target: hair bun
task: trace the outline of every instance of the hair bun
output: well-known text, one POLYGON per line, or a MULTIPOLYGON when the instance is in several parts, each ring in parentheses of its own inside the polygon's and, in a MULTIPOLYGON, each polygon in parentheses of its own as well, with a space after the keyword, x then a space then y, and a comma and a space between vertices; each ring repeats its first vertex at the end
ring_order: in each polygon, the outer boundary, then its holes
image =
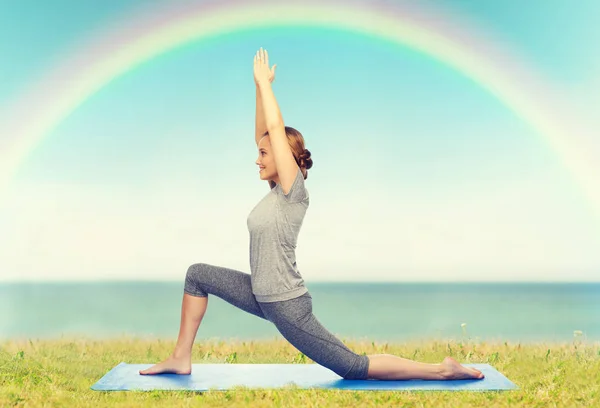
POLYGON ((309 169, 313 166, 313 162, 311 158, 311 153, 308 149, 304 149, 304 150, 300 157, 300 163, 301 167, 306 167, 304 168, 309 169))

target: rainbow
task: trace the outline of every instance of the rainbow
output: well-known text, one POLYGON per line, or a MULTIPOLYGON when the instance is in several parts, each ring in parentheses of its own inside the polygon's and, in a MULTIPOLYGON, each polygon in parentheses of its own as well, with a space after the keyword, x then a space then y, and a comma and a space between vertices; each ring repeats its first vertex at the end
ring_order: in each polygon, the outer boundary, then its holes
MULTIPOLYGON (((597 170, 592 167, 592 160, 584 160, 585 150, 566 135, 567 126, 550 107, 551 96, 539 80, 539 75, 527 70, 524 64, 496 43, 484 40, 481 30, 467 31, 465 23, 448 14, 436 15, 434 10, 416 9, 414 5, 398 5, 388 9, 381 5, 340 4, 330 0, 322 0, 318 4, 305 1, 281 4, 264 1, 230 1, 220 3, 188 5, 170 5, 165 9, 155 9, 136 14, 135 19, 122 28, 100 33, 97 40, 82 44, 67 58, 68 62, 47 75, 20 98, 5 116, 13 121, 0 129, 4 135, 11 135, 11 143, 0 158, 0 192, 8 186, 19 166, 42 140, 89 98, 116 78, 164 53, 192 42, 244 30, 284 26, 333 28, 363 34, 379 40, 388 41, 423 53, 461 73, 494 96, 530 126, 554 151, 581 188, 593 213, 600 219, 600 185, 597 170), (71 78, 72 86, 56 85, 65 78, 71 78)), ((249 50, 249 59, 256 50, 249 50)))

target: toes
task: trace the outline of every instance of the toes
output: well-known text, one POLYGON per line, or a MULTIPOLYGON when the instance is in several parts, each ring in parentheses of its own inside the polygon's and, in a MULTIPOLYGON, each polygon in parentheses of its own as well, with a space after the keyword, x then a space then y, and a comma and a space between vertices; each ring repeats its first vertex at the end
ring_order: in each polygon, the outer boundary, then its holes
POLYGON ((470 368, 470 370, 478 377, 476 378, 481 378, 483 377, 483 373, 481 371, 474 368, 470 368))
POLYGON ((476 371, 476 374, 477 378, 483 378, 484 376, 482 372, 478 370, 474 370, 476 371))

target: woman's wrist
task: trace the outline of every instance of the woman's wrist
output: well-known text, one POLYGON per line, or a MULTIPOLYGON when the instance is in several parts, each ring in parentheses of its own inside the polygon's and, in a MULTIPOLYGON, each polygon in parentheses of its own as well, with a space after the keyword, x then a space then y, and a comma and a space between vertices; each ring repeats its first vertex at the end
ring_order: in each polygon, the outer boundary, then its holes
POLYGON ((271 87, 271 85, 270 81, 261 81, 256 83, 257 88, 262 89, 266 87, 271 87))

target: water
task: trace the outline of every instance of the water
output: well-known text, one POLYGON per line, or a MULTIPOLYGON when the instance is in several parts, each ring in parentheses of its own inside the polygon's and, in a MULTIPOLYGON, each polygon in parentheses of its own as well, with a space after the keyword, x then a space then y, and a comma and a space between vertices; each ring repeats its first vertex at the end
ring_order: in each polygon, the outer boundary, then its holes
MULTIPOLYGON (((384 341, 465 339, 524 343, 573 341, 575 329, 584 333, 576 339, 591 342, 600 340, 600 283, 316 283, 306 282, 313 299, 313 312, 323 325, 342 339, 384 341)), ((22 283, 0 284, 0 339, 19 338, 55 338, 77 336, 102 339, 124 335, 145 338, 176 339, 179 329, 183 282, 134 282, 62 283, 22 283)), ((214 296, 210 296, 208 308, 196 339, 270 339, 281 336, 271 323, 242 311, 214 296)))

